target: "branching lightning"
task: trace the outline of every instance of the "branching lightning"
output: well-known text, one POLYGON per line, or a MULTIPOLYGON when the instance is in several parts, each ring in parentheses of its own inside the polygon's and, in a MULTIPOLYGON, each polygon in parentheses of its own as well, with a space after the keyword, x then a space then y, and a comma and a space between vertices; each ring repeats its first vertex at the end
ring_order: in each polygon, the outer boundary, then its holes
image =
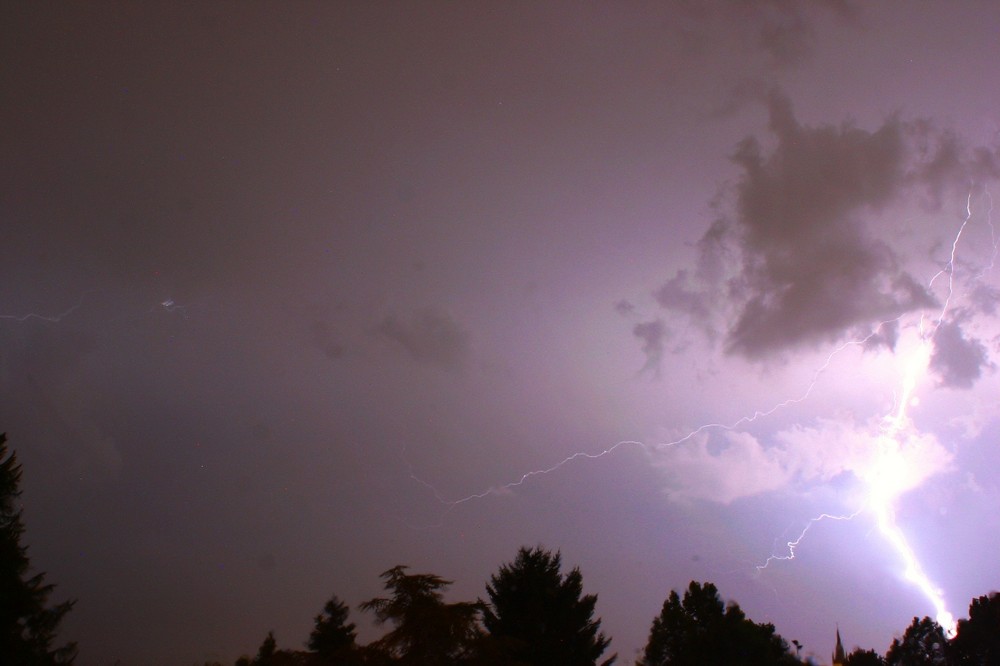
MULTIPOLYGON (((951 244, 947 262, 927 282, 927 291, 932 291, 939 280, 947 278, 941 307, 932 320, 920 314, 916 348, 896 351, 902 365, 900 381, 892 409, 883 417, 870 464, 867 469, 857 473, 866 490, 866 499, 857 510, 843 515, 824 513, 810 519, 795 538, 785 543, 785 554, 773 554, 755 568, 760 572, 773 562, 793 560, 800 545, 813 525, 823 521, 851 521, 867 511, 873 515, 878 530, 902 561, 904 577, 926 597, 934 608, 936 619, 950 637, 956 630, 955 618, 947 607, 942 590, 931 581, 895 519, 895 504, 903 493, 911 488, 909 463, 905 455, 906 437, 914 431, 907 409, 915 402, 914 393, 927 373, 937 332, 948 315, 955 292, 956 262, 960 243, 972 218, 972 189, 966 199, 964 217, 951 244)), ((411 479, 429 489, 440 503, 446 507, 445 513, 462 504, 509 492, 535 477, 550 474, 577 460, 596 460, 612 454, 622 447, 635 446, 649 452, 681 445, 702 433, 712 430, 733 431, 809 398, 821 377, 830 367, 836 357, 849 347, 862 347, 879 334, 884 326, 902 321, 902 316, 881 322, 866 337, 844 343, 834 349, 813 374, 805 390, 798 396, 777 403, 767 409, 758 410, 731 423, 706 423, 673 440, 651 445, 636 440, 624 440, 596 453, 576 452, 548 467, 526 472, 516 480, 456 499, 447 499, 431 484, 418 476, 407 462, 411 479)), ((992 271, 1000 243, 992 222, 992 196, 985 188, 982 193, 988 205, 984 213, 990 231, 993 249, 989 264, 982 274, 992 271)))
MULTIPOLYGON (((947 291, 937 316, 928 327, 924 314, 919 321, 919 344, 903 360, 903 369, 899 391, 893 409, 884 417, 876 443, 877 448, 871 465, 861 476, 867 488, 867 499, 862 508, 849 515, 837 515, 823 514, 810 520, 795 539, 787 543, 787 555, 771 555, 757 570, 765 569, 772 561, 794 559, 796 549, 812 526, 823 519, 842 520, 853 519, 867 509, 871 511, 881 535, 896 551, 904 565, 904 575, 931 603, 935 610, 935 618, 949 636, 954 636, 956 629, 955 617, 947 608, 942 590, 931 581, 895 519, 895 505, 898 498, 909 488, 903 438, 911 427, 908 410, 914 399, 914 392, 927 371, 932 352, 934 337, 948 313, 954 292, 955 267, 959 244, 972 217, 971 190, 966 199, 965 216, 952 242, 948 262, 927 282, 930 291, 940 277, 947 275, 947 291)), ((985 194, 989 203, 987 214, 993 245, 990 270, 997 252, 997 239, 991 220, 992 200, 987 190, 985 194)))
MULTIPOLYGON (((906 463, 902 456, 902 436, 911 426, 907 411, 913 400, 913 394, 919 382, 926 374, 932 352, 934 338, 948 313, 953 295, 957 252, 964 233, 972 218, 971 189, 966 199, 965 216, 953 240, 948 262, 929 280, 928 289, 932 289, 938 278, 947 274, 947 292, 937 317, 929 328, 925 328, 925 316, 920 319, 920 345, 906 361, 896 406, 884 419, 877 445, 878 451, 866 480, 868 487, 868 504, 874 515, 878 528, 887 541, 897 552, 904 564, 904 576, 921 591, 934 607, 936 620, 950 637, 956 633, 956 622, 952 613, 948 611, 942 590, 931 581, 895 519, 895 502, 906 488, 906 463)), ((996 251, 996 239, 994 234, 994 256, 996 251)))
POLYGON ((824 520, 843 521, 852 520, 863 512, 863 508, 851 514, 841 515, 823 513, 808 520, 805 526, 794 540, 786 542, 787 554, 781 555, 770 555, 764 563, 756 567, 758 572, 766 569, 771 562, 776 561, 787 561, 795 559, 795 554, 796 550, 812 526, 824 520))

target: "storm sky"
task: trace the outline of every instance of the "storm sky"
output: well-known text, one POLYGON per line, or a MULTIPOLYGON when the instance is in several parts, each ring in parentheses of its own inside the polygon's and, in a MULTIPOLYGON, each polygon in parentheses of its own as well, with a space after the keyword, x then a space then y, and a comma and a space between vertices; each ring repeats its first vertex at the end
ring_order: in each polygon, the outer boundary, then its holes
POLYGON ((629 664, 668 592, 700 579, 825 662, 838 624, 845 644, 884 651, 914 616, 934 615, 932 603, 904 577, 900 556, 878 530, 868 502, 873 488, 890 494, 899 526, 955 616, 964 617, 970 599, 1000 587, 1000 451, 998 273, 991 193, 1000 192, 999 7, 991 2, 758 2, 586 3, 5 3, 0 20, 0 426, 25 467, 23 503, 31 561, 57 585, 55 597, 79 599, 60 635, 80 642, 79 664, 185 664, 252 653, 270 628, 282 647, 299 648, 331 593, 348 602, 365 642, 381 634, 354 606, 381 593, 378 573, 400 563, 454 580, 450 599, 476 599, 490 576, 523 545, 560 549, 567 566, 579 565, 615 651, 629 664), (901 409, 905 415, 886 468, 886 421, 901 409), (809 527, 791 560, 786 546, 809 527), (912 397, 903 382, 917 368, 912 397))

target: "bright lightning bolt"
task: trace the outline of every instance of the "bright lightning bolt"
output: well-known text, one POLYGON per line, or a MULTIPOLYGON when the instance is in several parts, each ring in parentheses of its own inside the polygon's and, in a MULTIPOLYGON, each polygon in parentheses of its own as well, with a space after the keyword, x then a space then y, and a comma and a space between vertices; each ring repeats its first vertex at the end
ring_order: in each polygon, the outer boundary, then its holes
MULTIPOLYGON (((883 419, 871 463, 857 474, 866 487, 867 500, 853 513, 842 515, 824 513, 809 520, 796 538, 785 543, 786 553, 773 555, 755 569, 761 571, 773 562, 793 560, 800 545, 812 526, 822 521, 849 521, 870 509, 881 534, 902 560, 904 577, 928 599, 935 610, 936 620, 950 637, 956 633, 956 622, 945 601, 942 590, 931 581, 895 519, 895 505, 899 497, 915 485, 915 472, 907 455, 907 438, 914 433, 907 410, 915 401, 914 393, 927 372, 937 331, 947 316, 955 290, 956 261, 959 246, 972 219, 972 193, 971 189, 965 204, 965 214, 951 244, 948 260, 927 283, 930 291, 940 279, 947 275, 946 292, 936 318, 927 327, 924 314, 920 317, 917 343, 914 349, 897 351, 901 364, 901 381, 894 407, 883 419)), ((514 481, 457 499, 447 500, 433 485, 419 477, 407 463, 411 479, 428 488, 440 503, 447 507, 445 513, 460 505, 510 491, 535 477, 549 474, 574 461, 601 459, 626 446, 637 446, 647 451, 680 445, 708 430, 734 430, 768 416, 781 409, 808 399, 823 373, 827 371, 837 355, 852 346, 863 346, 878 334, 883 326, 903 319, 899 317, 881 323, 865 338, 844 343, 832 351, 825 361, 814 373, 807 387, 799 396, 780 402, 765 410, 758 410, 731 423, 708 423, 689 431, 679 438, 652 446, 633 440, 621 441, 597 453, 576 452, 548 467, 527 472, 514 481)), ((987 272, 992 270, 1000 243, 992 222, 992 196, 984 188, 984 196, 988 204, 985 215, 992 239, 993 252, 987 272)))
POLYGON ((770 555, 764 563, 755 567, 759 571, 765 570, 772 561, 787 561, 795 559, 795 552, 810 529, 813 525, 824 520, 845 521, 852 520, 864 510, 860 509, 852 514, 847 515, 821 514, 808 520, 806 525, 796 538, 790 541, 786 542, 787 555, 770 555))
MULTIPOLYGON (((904 575, 931 603, 935 610, 935 618, 949 636, 954 636, 956 629, 955 617, 948 609, 941 589, 931 581, 895 519, 895 501, 912 486, 911 469, 905 454, 905 437, 912 431, 907 411, 914 400, 914 393, 920 381, 926 374, 932 352, 933 340, 949 309, 954 290, 955 267, 959 243, 972 217, 971 190, 966 201, 965 216, 952 242, 948 262, 929 280, 928 289, 932 289, 938 279, 947 274, 947 291, 942 307, 929 330, 925 329, 925 318, 921 315, 919 329, 919 342, 916 349, 903 353, 901 384, 894 409, 885 417, 877 439, 874 459, 861 476, 867 487, 867 501, 865 506, 850 515, 823 514, 810 520, 796 538, 786 543, 787 555, 771 555, 757 570, 763 570, 773 561, 794 559, 796 549, 814 524, 823 520, 852 520, 867 508, 873 512, 879 532, 895 550, 904 564, 904 575)), ((996 236, 989 216, 992 210, 992 199, 986 191, 989 203, 987 215, 996 254, 996 236)))
POLYGON ((948 611, 942 590, 931 581, 895 519, 895 502, 902 493, 909 489, 908 465, 904 455, 904 439, 911 426, 907 411, 914 399, 914 393, 921 378, 925 376, 931 357, 933 340, 948 312, 953 295, 957 252, 964 233, 972 217, 971 190, 966 201, 965 216, 953 240, 948 263, 929 280, 928 288, 932 289, 938 278, 947 274, 947 293, 937 317, 929 331, 924 329, 925 319, 921 316, 919 345, 905 360, 900 390, 895 409, 885 417, 877 443, 878 451, 865 479, 868 485, 868 503, 875 516, 876 523, 883 536, 894 548, 904 563, 904 575, 934 606, 936 620, 950 637, 956 633, 956 622, 952 613, 948 611))
POLYGON ((955 618, 947 609, 942 591, 928 577, 902 531, 896 523, 894 507, 896 499, 910 487, 908 475, 909 470, 903 449, 903 439, 910 425, 907 409, 913 398, 913 393, 921 377, 925 374, 930 358, 932 335, 923 339, 919 347, 908 360, 896 409, 885 418, 883 428, 877 441, 878 450, 871 466, 864 476, 868 486, 868 505, 874 514, 879 531, 904 562, 904 576, 918 588, 935 608, 935 618, 950 636, 954 635, 956 628, 955 618))
MULTIPOLYGON (((972 217, 972 191, 966 199, 965 216, 953 240, 948 264, 931 278, 928 287, 932 288, 936 280, 945 273, 948 277, 947 295, 930 332, 924 332, 924 318, 921 318, 921 342, 906 364, 896 410, 885 419, 884 427, 878 441, 879 450, 869 480, 869 502, 874 513, 879 530, 900 556, 905 565, 904 576, 919 589, 935 608, 936 619, 950 637, 956 632, 956 622, 952 613, 948 611, 942 591, 928 577, 902 531, 895 522, 894 505, 896 498, 907 489, 906 462, 903 458, 901 440, 910 424, 907 411, 913 400, 913 394, 920 380, 926 373, 931 356, 934 337, 947 314, 954 291, 956 259, 959 244, 972 217)), ((987 216, 996 251, 996 238, 988 212, 987 216)), ((992 211, 992 199, 987 191, 990 205, 992 211)))

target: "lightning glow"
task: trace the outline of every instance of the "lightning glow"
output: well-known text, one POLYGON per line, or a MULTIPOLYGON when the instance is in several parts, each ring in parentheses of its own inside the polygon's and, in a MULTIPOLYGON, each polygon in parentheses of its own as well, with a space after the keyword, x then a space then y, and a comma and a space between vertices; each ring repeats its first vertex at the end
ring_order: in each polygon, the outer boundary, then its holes
POLYGON ((900 495, 914 486, 915 482, 912 467, 906 457, 905 440, 912 427, 907 411, 913 400, 913 394, 920 380, 926 373, 931 353, 932 336, 922 338, 919 347, 906 355, 900 393, 894 410, 884 419, 883 426, 877 441, 877 450, 870 466, 863 476, 868 488, 868 507, 873 512, 879 531, 900 557, 904 565, 904 575, 931 603, 935 610, 935 618, 949 636, 954 636, 957 623, 952 613, 948 611, 942 590, 931 581, 895 519, 895 503, 900 495))
MULTIPOLYGON (((938 330, 947 317, 955 291, 956 262, 960 244, 973 217, 972 206, 973 193, 971 188, 965 202, 964 217, 951 243, 948 259, 927 283, 928 291, 933 291, 940 280, 944 282, 940 307, 933 318, 921 313, 914 335, 905 336, 894 348, 899 381, 893 406, 882 419, 867 464, 854 472, 864 487, 864 500, 857 510, 843 515, 824 513, 810 519, 794 539, 786 542, 784 554, 773 554, 755 568, 760 572, 774 562, 795 560, 797 550, 813 526, 822 521, 848 521, 870 512, 881 535, 901 559, 903 577, 929 601, 935 612, 935 618, 949 637, 956 634, 956 619, 948 609, 943 592, 929 577, 895 518, 895 507, 903 494, 919 486, 926 477, 926 471, 919 466, 921 439, 909 415, 909 408, 919 403, 915 392, 927 376, 938 330)), ((633 440, 624 440, 596 453, 576 452, 548 467, 526 472, 516 480, 456 499, 447 499, 430 483, 417 476, 407 461, 410 477, 430 490, 441 504, 447 507, 445 513, 460 505, 494 495, 506 494, 535 477, 547 475, 577 460, 596 460, 612 454, 622 447, 635 446, 649 452, 681 445, 700 434, 710 430, 734 431, 789 406, 807 400, 836 357, 849 347, 863 347, 887 325, 902 322, 902 316, 882 322, 865 337, 844 343, 837 347, 815 371, 804 391, 798 396, 777 403, 767 409, 757 410, 730 423, 705 423, 672 440, 652 445, 633 440)), ((984 213, 993 245, 989 265, 980 275, 992 270, 1000 243, 992 223, 992 197, 984 188, 983 196, 988 205, 984 213)))
MULTIPOLYGON (((900 389, 894 410, 885 417, 877 443, 877 450, 867 473, 863 475, 868 487, 868 505, 873 513, 880 532, 902 559, 904 566, 904 575, 931 603, 935 610, 935 618, 950 638, 956 631, 956 620, 947 607, 942 590, 931 581, 895 519, 895 504, 900 495, 913 487, 919 480, 914 480, 912 467, 906 456, 905 440, 914 431, 907 411, 914 402, 914 393, 921 379, 926 376, 932 352, 933 340, 949 309, 954 292, 956 258, 959 245, 972 216, 972 189, 966 201, 964 218, 952 242, 948 262, 929 281, 928 288, 932 289, 936 281, 943 275, 947 275, 947 292, 937 317, 929 328, 925 328, 925 318, 921 316, 919 342, 915 349, 902 352, 902 373, 900 389)), ((995 252, 996 239, 990 222, 995 252)))
POLYGON ((636 446, 648 452, 664 449, 680 445, 705 432, 714 430, 733 431, 769 416, 782 409, 805 401, 810 397, 820 378, 830 367, 836 357, 850 347, 862 347, 879 334, 883 326, 898 321, 899 318, 882 322, 864 339, 847 341, 834 349, 814 372, 805 390, 798 396, 781 401, 766 409, 755 410, 752 414, 743 416, 730 423, 706 423, 688 431, 676 439, 651 445, 635 440, 623 440, 597 453, 576 452, 548 467, 526 472, 516 480, 456 499, 446 499, 435 486, 418 476, 406 459, 404 446, 401 457, 408 470, 411 479, 429 489, 438 501, 450 510, 459 505, 491 496, 504 494, 522 485, 533 477, 547 475, 574 461, 582 459, 595 460, 614 453, 620 448, 628 446, 636 446))
MULTIPOLYGON (((786 543, 787 555, 771 555, 757 570, 765 569, 772 561, 794 559, 796 549, 814 524, 824 519, 851 520, 867 509, 871 511, 880 532, 902 560, 904 577, 928 599, 935 610, 935 618, 950 638, 956 631, 956 619, 947 607, 942 590, 930 579, 895 519, 895 506, 900 495, 920 484, 922 477, 913 467, 913 462, 908 456, 907 442, 916 434, 907 411, 916 402, 915 391, 928 370, 935 334, 948 313, 953 295, 957 252, 964 233, 972 217, 972 190, 966 198, 965 215, 951 244, 948 262, 928 281, 928 289, 932 289, 940 277, 947 275, 947 290, 937 316, 929 326, 925 316, 920 315, 918 341, 910 349, 903 345, 896 349, 901 371, 900 385, 894 407, 883 419, 871 461, 859 475, 866 486, 867 499, 864 506, 853 514, 843 516, 823 514, 810 520, 796 538, 786 543)), ((991 220, 992 200, 987 190, 985 194, 989 203, 987 214, 994 249, 990 270, 996 255, 997 241, 991 220)))

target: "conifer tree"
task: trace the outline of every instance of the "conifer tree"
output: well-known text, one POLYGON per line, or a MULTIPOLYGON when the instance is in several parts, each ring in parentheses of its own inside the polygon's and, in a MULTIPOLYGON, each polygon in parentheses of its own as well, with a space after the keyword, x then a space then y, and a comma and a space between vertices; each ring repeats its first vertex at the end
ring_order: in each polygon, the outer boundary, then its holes
POLYGON ((54 664, 71 664, 76 657, 76 645, 72 643, 56 648, 52 647, 58 624, 75 603, 70 600, 48 608, 48 598, 55 585, 44 583, 44 573, 30 574, 30 564, 26 546, 20 543, 25 530, 18 502, 22 470, 13 452, 8 453, 5 434, 0 434, 0 664, 17 664, 23 666, 40 666, 54 664))
POLYGON ((358 660, 355 624, 348 622, 349 608, 334 595, 325 605, 322 613, 316 616, 315 625, 307 643, 309 649, 323 664, 347 664, 358 660))
MULTIPOLYGON (((538 666, 557 664, 564 666, 595 666, 611 641, 600 631, 601 619, 594 617, 597 595, 583 594, 582 575, 578 567, 565 574, 561 572, 561 554, 543 549, 522 547, 512 563, 502 565, 498 573, 492 576, 486 589, 490 602, 484 603, 483 620, 493 647, 511 663, 538 666)), ((600 662, 601 666, 610 666, 616 659, 615 655, 600 662)))

